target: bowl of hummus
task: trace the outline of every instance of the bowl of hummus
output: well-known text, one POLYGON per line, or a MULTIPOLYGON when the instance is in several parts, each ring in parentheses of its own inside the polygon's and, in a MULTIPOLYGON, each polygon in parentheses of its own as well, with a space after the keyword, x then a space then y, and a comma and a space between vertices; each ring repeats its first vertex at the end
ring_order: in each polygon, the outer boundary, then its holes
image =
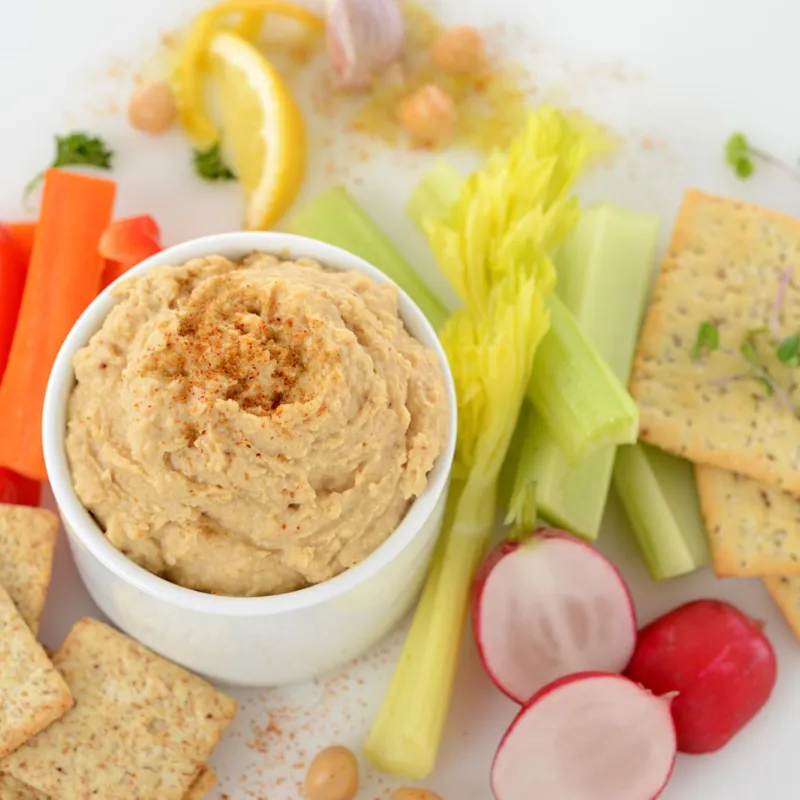
POLYGON ((374 267, 339 248, 292 235, 256 232, 214 235, 169 248, 139 265, 94 300, 67 337, 51 372, 44 408, 43 439, 48 475, 79 572, 94 601, 115 624, 159 653, 211 678, 238 685, 272 685, 314 677, 357 657, 377 643, 411 608, 421 586, 442 524, 456 435, 456 405, 452 376, 436 334, 413 302, 374 267))

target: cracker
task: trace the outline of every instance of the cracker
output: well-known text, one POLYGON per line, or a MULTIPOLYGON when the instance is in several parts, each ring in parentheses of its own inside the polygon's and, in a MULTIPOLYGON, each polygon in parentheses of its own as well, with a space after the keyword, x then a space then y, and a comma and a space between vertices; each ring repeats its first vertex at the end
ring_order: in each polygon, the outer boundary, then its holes
MULTIPOLYGON (((9 775, 0 774, 0 800, 52 800, 48 796, 28 786, 9 775)), ((211 767, 205 766, 189 790, 184 796, 183 800, 202 800, 216 784, 216 775, 211 767)))
POLYGON ((800 498, 746 477, 713 467, 697 465, 695 472, 702 511, 705 520, 715 573, 720 577, 740 577, 800 574, 800 498))
MULTIPOLYGON (((780 323, 782 337, 800 331, 800 222, 782 214, 691 190, 684 198, 647 313, 629 387, 640 408, 641 439, 690 460, 732 471, 800 495, 800 420, 778 394, 768 397, 762 384, 752 378, 732 380, 752 369, 738 351, 748 332, 768 324, 782 278, 789 264, 796 267, 783 301, 780 323), (692 352, 700 324, 709 321, 719 326, 719 348, 695 361, 692 352)), ((761 334, 757 344, 763 361, 785 387, 792 387, 793 369, 778 362, 767 336, 761 334)), ((792 389, 794 405, 800 404, 800 391, 792 389)))
POLYGON ((763 583, 797 638, 800 639, 800 576, 770 576, 763 579, 763 583))
POLYGON ((47 656, 6 591, 0 587, 0 756, 10 753, 18 748, 29 739, 65 714, 73 706, 73 698, 67 685, 47 656))
POLYGON ((37 633, 52 572, 53 555, 57 536, 58 520, 54 513, 45 509, 0 504, 0 583, 15 602, 22 616, 33 631, 37 633))
POLYGON ((213 769, 206 765, 202 770, 184 797, 184 800, 203 800, 206 796, 216 784, 216 775, 213 769))
POLYGON ((75 624, 53 660, 75 696, 75 707, 58 721, 0 763, 0 770, 51 796, 58 798, 101 797, 105 800, 181 800, 191 787, 236 711, 236 702, 194 675, 155 654, 138 643, 99 621, 84 619, 75 624))

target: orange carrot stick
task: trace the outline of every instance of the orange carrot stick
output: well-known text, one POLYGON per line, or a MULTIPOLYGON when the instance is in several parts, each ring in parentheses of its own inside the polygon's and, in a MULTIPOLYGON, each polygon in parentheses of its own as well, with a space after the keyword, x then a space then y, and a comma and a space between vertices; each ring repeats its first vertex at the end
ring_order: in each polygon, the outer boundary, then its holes
POLYGON ((41 210, 19 316, 6 371, 0 384, 0 464, 33 479, 46 480, 41 438, 42 408, 46 386, 53 361, 66 335, 81 313, 98 293, 105 260, 98 253, 99 238, 111 220, 116 184, 107 180, 51 168, 46 172, 41 210))
POLYGON ((34 220, 21 222, 0 223, 11 235, 22 250, 27 262, 31 258, 35 233, 37 224, 34 220))

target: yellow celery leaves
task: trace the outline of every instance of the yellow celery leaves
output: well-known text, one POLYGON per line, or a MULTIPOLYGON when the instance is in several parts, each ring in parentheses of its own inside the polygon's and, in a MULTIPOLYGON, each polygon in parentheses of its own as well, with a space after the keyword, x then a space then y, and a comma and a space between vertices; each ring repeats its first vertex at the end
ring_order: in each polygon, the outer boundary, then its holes
POLYGON ((493 285, 512 271, 552 270, 551 262, 541 263, 536 254, 550 251, 561 242, 577 221, 579 213, 577 197, 566 197, 587 156, 587 139, 559 110, 545 107, 530 115, 523 131, 512 144, 507 153, 494 152, 484 168, 467 179, 455 204, 443 218, 425 221, 425 229, 440 268, 468 308, 479 308, 486 304, 493 285))
POLYGON ((490 290, 486 308, 478 312, 462 309, 453 314, 439 336, 449 360, 457 391, 459 419, 455 477, 465 479, 475 469, 491 482, 499 473, 513 430, 531 372, 536 348, 549 327, 549 319, 544 300, 554 287, 554 269, 547 256, 541 251, 533 257, 528 271, 511 272, 490 290))
POLYGON ((247 37, 257 36, 264 16, 273 13, 292 18, 320 32, 324 31, 324 20, 302 6, 282 0, 223 0, 200 14, 193 22, 174 69, 173 80, 181 121, 190 138, 197 144, 206 146, 219 139, 218 128, 206 113, 204 75, 208 62, 208 47, 212 38, 219 30, 220 24, 236 20, 231 26, 236 32, 247 37))

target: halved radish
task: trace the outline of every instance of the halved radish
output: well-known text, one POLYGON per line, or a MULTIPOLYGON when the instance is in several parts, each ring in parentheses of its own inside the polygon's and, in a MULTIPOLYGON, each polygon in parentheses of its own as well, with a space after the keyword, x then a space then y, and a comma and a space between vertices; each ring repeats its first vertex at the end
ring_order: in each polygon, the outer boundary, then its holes
POLYGON ((492 766, 491 783, 496 800, 655 800, 663 790, 672 772, 676 754, 676 735, 670 711, 670 700, 657 697, 630 680, 616 674, 600 673, 583 673, 562 678, 538 692, 517 716, 500 744, 492 766))
POLYGON ((563 676, 583 671, 622 672, 634 652, 637 627, 633 603, 628 589, 617 569, 593 547, 564 532, 544 529, 522 542, 503 542, 493 550, 477 573, 473 587, 472 610, 473 629, 482 661, 493 682, 508 696, 523 704, 544 686, 563 676))
POLYGON ((732 605, 719 600, 701 599, 681 606, 652 622, 641 631, 634 655, 625 672, 627 676, 659 694, 673 692, 677 694, 672 710, 677 732, 679 751, 694 754, 714 752, 722 747, 757 715, 771 695, 776 682, 777 668, 775 653, 761 626, 732 605))

